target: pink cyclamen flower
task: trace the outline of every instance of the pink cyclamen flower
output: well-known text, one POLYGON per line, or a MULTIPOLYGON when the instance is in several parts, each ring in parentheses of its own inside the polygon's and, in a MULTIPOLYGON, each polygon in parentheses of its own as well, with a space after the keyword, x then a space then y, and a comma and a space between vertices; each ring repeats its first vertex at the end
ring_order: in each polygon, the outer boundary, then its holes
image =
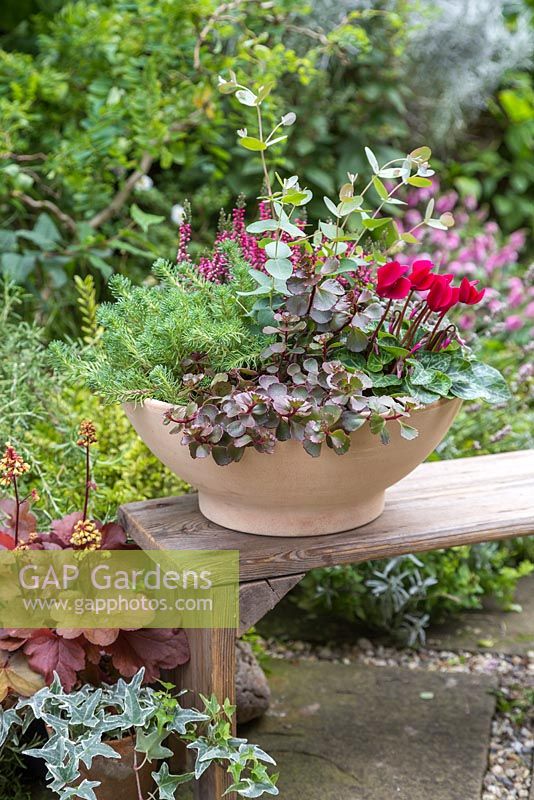
POLYGON ((426 299, 428 307, 433 311, 443 313, 450 309, 457 301, 458 297, 450 285, 452 279, 452 275, 448 274, 436 275, 433 282, 430 290, 426 299))
POLYGON ((425 291, 431 288, 435 276, 432 272, 434 265, 430 260, 418 260, 413 262, 411 271, 407 276, 411 283, 412 288, 421 291, 425 291))
POLYGON ((409 268, 407 265, 401 265, 396 260, 385 264, 377 270, 377 294, 381 297, 391 299, 403 299, 408 295, 411 289, 411 282, 405 275, 409 268))
POLYGON ((468 305, 474 305, 479 303, 483 298, 485 294, 485 289, 479 290, 475 289, 478 281, 470 281, 464 277, 461 282, 459 290, 459 301, 468 305))

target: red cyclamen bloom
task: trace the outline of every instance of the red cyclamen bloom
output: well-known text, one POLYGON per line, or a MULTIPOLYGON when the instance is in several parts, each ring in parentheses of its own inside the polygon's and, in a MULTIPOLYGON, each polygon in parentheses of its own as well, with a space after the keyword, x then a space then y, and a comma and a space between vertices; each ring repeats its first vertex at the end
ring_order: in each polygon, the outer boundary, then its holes
POLYGON ((418 260, 413 262, 411 271, 407 277, 411 282, 412 288, 421 291, 426 291, 430 289, 433 283, 435 276, 432 272, 434 265, 430 260, 418 260))
POLYGON ((485 293, 485 289, 479 290, 476 289, 477 280, 471 282, 466 278, 464 277, 461 282, 459 290, 459 301, 465 304, 472 305, 478 304, 483 298, 485 293))
POLYGON ((403 299, 409 294, 412 285, 409 279, 404 276, 410 267, 404 265, 400 265, 396 260, 385 264, 377 270, 377 294, 381 297, 392 299, 403 299))
POLYGON ((426 300, 428 306, 432 311, 444 313, 449 310, 452 306, 458 302, 459 296, 459 290, 450 286, 452 275, 447 274, 443 275, 436 275, 434 279, 426 300))

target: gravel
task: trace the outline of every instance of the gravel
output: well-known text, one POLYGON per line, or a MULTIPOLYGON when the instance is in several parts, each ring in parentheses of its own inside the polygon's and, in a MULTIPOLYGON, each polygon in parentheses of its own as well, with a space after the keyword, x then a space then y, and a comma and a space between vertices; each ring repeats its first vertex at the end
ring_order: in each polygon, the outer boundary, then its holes
POLYGON ((359 663, 377 667, 388 666, 444 672, 453 674, 459 672, 497 676, 499 687, 488 752, 488 766, 484 779, 481 800, 529 800, 533 774, 534 738, 534 651, 524 656, 486 652, 448 651, 427 649, 415 650, 400 650, 374 643, 361 637, 355 645, 317 646, 303 641, 283 642, 267 640, 267 651, 271 657, 281 659, 325 660, 344 664, 359 663))

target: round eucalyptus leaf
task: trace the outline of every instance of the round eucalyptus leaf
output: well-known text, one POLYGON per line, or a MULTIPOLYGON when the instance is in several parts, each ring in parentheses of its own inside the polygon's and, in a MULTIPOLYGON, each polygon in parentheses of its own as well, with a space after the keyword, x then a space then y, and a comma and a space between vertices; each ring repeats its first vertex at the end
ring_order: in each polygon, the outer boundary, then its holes
POLYGON ((284 242, 279 240, 269 242, 265 247, 265 251, 269 258, 274 259, 287 259, 291 254, 291 248, 284 242))
POLYGON ((265 267, 268 273, 275 278, 284 281, 288 279, 293 274, 293 268, 291 262, 286 258, 270 258, 265 262, 265 267))

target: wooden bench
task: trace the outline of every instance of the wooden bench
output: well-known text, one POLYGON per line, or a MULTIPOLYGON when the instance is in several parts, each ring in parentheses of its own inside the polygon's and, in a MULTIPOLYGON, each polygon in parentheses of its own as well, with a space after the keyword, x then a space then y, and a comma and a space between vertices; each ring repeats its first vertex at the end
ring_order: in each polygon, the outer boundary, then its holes
MULTIPOLYGON (((235 700, 235 639, 264 616, 313 568, 353 563, 534 533, 534 450, 510 453, 423 464, 387 493, 386 509, 380 518, 361 528, 333 535, 293 538, 256 536, 225 529, 207 520, 199 511, 195 494, 127 504, 120 509, 120 520, 131 537, 144 549, 238 550, 240 554, 240 629, 188 630, 192 658, 179 675, 181 685, 193 691, 193 703, 199 693, 235 700)), ((207 772, 195 786, 196 800, 219 800, 229 784, 225 772, 218 768, 207 772)))

